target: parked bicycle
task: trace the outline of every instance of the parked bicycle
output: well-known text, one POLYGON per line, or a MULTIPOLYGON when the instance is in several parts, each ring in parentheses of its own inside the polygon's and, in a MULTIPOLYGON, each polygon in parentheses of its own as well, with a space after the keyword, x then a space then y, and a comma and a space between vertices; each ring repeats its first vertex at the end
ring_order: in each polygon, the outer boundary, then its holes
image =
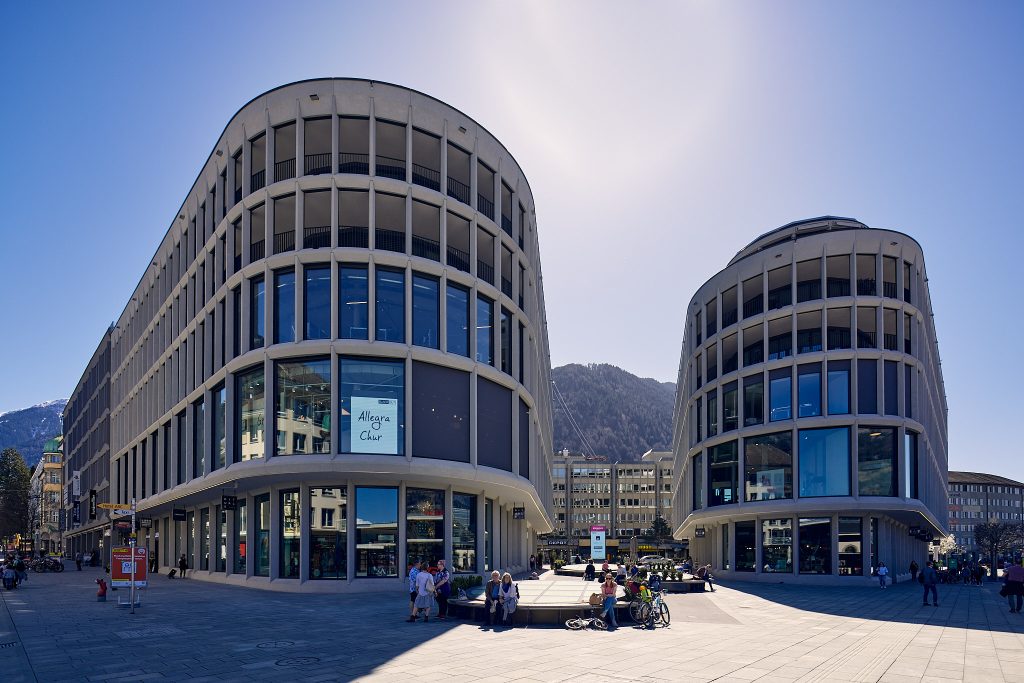
POLYGON ((650 618, 652 609, 654 618, 655 625, 660 623, 667 627, 670 623, 670 611, 664 599, 664 590, 653 593, 652 602, 647 603, 637 598, 630 603, 629 610, 630 616, 635 623, 646 623, 650 618))
POLYGON ((47 556, 48 557, 39 558, 31 562, 29 568, 36 573, 53 572, 59 573, 64 571, 64 564, 58 559, 47 556))

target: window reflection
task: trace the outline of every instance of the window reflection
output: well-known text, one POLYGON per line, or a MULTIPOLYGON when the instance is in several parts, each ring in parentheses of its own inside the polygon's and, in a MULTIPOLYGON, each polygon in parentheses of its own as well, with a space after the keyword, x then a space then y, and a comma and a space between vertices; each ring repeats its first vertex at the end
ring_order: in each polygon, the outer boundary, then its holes
POLYGON ((793 526, 792 519, 763 519, 761 532, 763 572, 767 573, 782 572, 792 573, 793 567, 793 526))
POLYGON ((277 363, 275 421, 276 445, 275 454, 282 455, 321 453, 330 453, 331 416, 330 411, 331 379, 330 360, 317 360, 277 363))
POLYGON ((254 570, 254 576, 269 576, 270 554, 270 497, 269 493, 255 496, 254 500, 256 552, 254 570))
POLYGON ((304 339, 329 339, 331 335, 331 272, 329 267, 307 267, 304 272, 305 277, 304 300, 304 339))
POLYGON ((295 272, 290 271, 275 272, 274 279, 275 288, 274 295, 274 344, 295 341, 295 272))
POLYGON ((340 280, 340 299, 339 304, 340 326, 339 334, 342 339, 368 339, 368 299, 369 295, 367 267, 346 265, 339 268, 340 280))
POLYGON ((341 453, 367 453, 397 455, 404 455, 405 383, 405 361, 378 360, 343 356, 340 360, 340 381, 341 453))
POLYGON ((301 548, 300 533, 301 528, 299 494, 297 490, 280 492, 280 537, 279 574, 280 578, 299 579, 300 552, 301 548))
POLYGON ((850 496, 850 437, 849 428, 816 429, 799 430, 799 493, 801 497, 850 496))
POLYGON ((235 527, 236 549, 234 561, 233 573, 245 575, 247 570, 248 526, 247 504, 245 498, 239 498, 235 512, 235 527))
POLYGON ((747 501, 782 499, 792 498, 792 436, 789 431, 746 438, 744 442, 745 477, 746 484, 745 493, 747 501))
POLYGON ((407 488, 406 493, 406 556, 408 562, 414 562, 418 560, 427 561, 431 567, 437 567, 437 559, 443 559, 444 545, 444 491, 412 488, 407 488))
POLYGON ((735 571, 754 572, 756 564, 756 529, 754 520, 748 521, 736 521, 735 526, 735 571))
POLYGON ((843 575, 863 575, 862 536, 862 519, 858 517, 840 517, 838 531, 838 549, 839 561, 838 574, 843 575))
POLYGON ((447 352, 469 357, 469 289, 448 282, 446 286, 446 336, 447 352))
POLYGON ((412 286, 412 297, 413 309, 412 313, 413 337, 412 344, 432 348, 439 348, 439 279, 414 272, 412 286))
POLYGON ((738 468, 738 449, 736 440, 712 448, 709 452, 709 482, 710 486, 709 505, 712 506, 729 504, 737 502, 738 468))
POLYGON ((343 580, 347 578, 347 486, 338 487, 310 487, 310 580, 328 579, 343 580))
POLYGON ((875 427, 859 427, 858 432, 858 473, 859 493, 863 496, 897 496, 897 471, 896 432, 895 428, 875 427))
POLYGON ((401 271, 376 268, 376 337, 377 341, 405 342, 405 314, 404 310, 405 294, 405 272, 401 271))
POLYGON ((356 577, 398 577, 397 550, 398 522, 398 489, 394 487, 357 487, 355 492, 357 537, 356 542, 356 577))
POLYGON ((264 456, 265 393, 263 368, 259 367, 249 372, 238 375, 236 393, 238 424, 239 431, 236 435, 236 445, 242 461, 264 456))
POLYGON ((477 301, 476 344, 476 361, 493 366, 494 362, 493 323, 493 302, 486 297, 478 295, 477 301))
POLYGON ((476 554, 477 524, 477 497, 473 495, 454 493, 453 498, 452 525, 453 547, 452 570, 457 573, 472 573, 477 571, 476 554))
POLYGON ((801 574, 832 574, 831 559, 832 555, 831 534, 831 519, 827 517, 820 518, 799 518, 799 570, 801 574))

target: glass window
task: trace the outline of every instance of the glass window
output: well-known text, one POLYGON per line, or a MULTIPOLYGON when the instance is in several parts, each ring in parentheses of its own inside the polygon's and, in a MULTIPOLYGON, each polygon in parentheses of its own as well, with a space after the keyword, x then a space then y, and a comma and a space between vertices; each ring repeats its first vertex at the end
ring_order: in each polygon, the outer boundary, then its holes
POLYGON ((304 339, 331 339, 331 271, 330 266, 325 267, 306 267, 304 271, 305 280, 304 299, 304 339))
POLYGON ((330 453, 331 412, 331 369, 329 359, 312 360, 284 362, 280 360, 276 365, 276 390, 277 402, 275 408, 276 455, 330 453))
POLYGON ((195 568, 198 564, 197 559, 194 553, 195 549, 195 512, 190 510, 186 515, 186 525, 185 523, 186 532, 185 547, 187 560, 189 568, 195 568))
POLYGON ((790 305, 792 302, 791 279, 791 266, 786 266, 774 269, 768 272, 768 309, 771 310, 790 305))
POLYGON ((856 307, 857 323, 857 348, 877 348, 876 337, 877 324, 876 317, 876 308, 872 307, 856 307))
POLYGON ((340 360, 340 377, 341 453, 364 453, 398 455, 404 454, 405 384, 404 377, 405 361, 380 360, 343 356, 340 360))
POLYGON ((424 560, 432 567, 436 567, 438 559, 443 559, 444 551, 444 505, 445 491, 437 490, 406 488, 406 553, 407 563, 424 560))
POLYGON ((375 211, 374 218, 375 222, 374 245, 376 249, 405 253, 406 249, 405 241, 406 207, 406 197, 376 192, 375 197, 375 211))
POLYGON ((807 429, 799 431, 799 497, 850 496, 850 428, 807 429))
POLYGON ((714 298, 706 303, 707 314, 706 325, 706 336, 709 340, 717 331, 717 298, 714 298))
POLYGON ((347 579, 347 486, 337 487, 310 487, 310 580, 332 579, 337 580, 347 579))
POLYGON ((828 395, 827 399, 828 415, 850 414, 850 361, 844 360, 842 361, 829 361, 827 365, 827 385, 828 395))
POLYGON ((207 473, 206 465, 207 461, 206 456, 205 433, 205 402, 201 399, 193 404, 193 468, 192 477, 195 478, 202 476, 207 473))
POLYGON ((839 564, 838 571, 839 575, 854 576, 863 576, 862 535, 862 519, 858 517, 839 517, 838 536, 838 558, 839 564))
POLYGON ((762 276, 758 275, 746 280, 742 283, 743 291, 743 317, 746 318, 762 313, 764 309, 763 300, 763 293, 762 276))
POLYGON ((223 573, 226 572, 227 546, 227 516, 220 506, 216 506, 215 510, 218 527, 217 539, 216 567, 216 571, 223 573))
POLYGON ((717 390, 712 390, 707 396, 707 434, 709 438, 718 434, 718 411, 717 390))
POLYGON ((722 374, 725 375, 738 369, 738 334, 733 334, 726 337, 722 340, 722 374))
POLYGON ((440 191, 440 163, 441 143, 440 138, 430 133, 414 128, 412 135, 412 182, 436 191, 440 191))
POLYGON ((368 248, 369 223, 369 193, 366 191, 338 190, 338 246, 344 248, 368 248))
POLYGON ((254 506, 256 526, 255 531, 255 538, 257 545, 257 554, 255 558, 254 571, 254 576, 269 576, 270 558, 270 530, 271 512, 270 497, 269 493, 260 495, 254 497, 254 506))
POLYGON ((413 344, 436 349, 439 348, 439 279, 414 272, 412 286, 412 299, 413 309, 412 313, 413 339, 413 344))
POLYGON ((272 216, 274 241, 273 245, 275 254, 283 253, 294 249, 295 243, 295 225, 296 203, 294 195, 288 195, 272 200, 272 216))
POLYGON ((446 336, 447 352, 469 357, 469 290, 449 281, 446 285, 446 336))
POLYGON ((340 337, 344 339, 368 339, 368 275, 366 266, 342 265, 339 270, 340 278, 340 337))
POLYGON ((756 529, 754 520, 735 522, 735 571, 750 572, 755 571, 756 561, 756 529))
POLYGON ((375 123, 376 141, 375 175, 404 181, 406 177, 406 126, 377 119, 375 123))
POLYGON ((734 430, 738 428, 739 409, 738 402, 738 383, 734 381, 728 384, 723 387, 723 422, 722 433, 734 430))
POLYGON ((797 316, 797 341, 798 353, 805 353, 822 351, 821 326, 822 312, 819 310, 800 313, 797 316))
POLYGON ((274 344, 295 341, 295 274, 293 270, 275 272, 274 277, 275 284, 274 301, 274 344))
POLYGON ((215 453, 214 462, 214 468, 222 468, 226 466, 226 387, 222 384, 213 390, 213 445, 215 453))
POLYGON ((512 374, 511 357, 512 359, 511 313, 505 308, 501 306, 500 313, 500 329, 501 345, 500 352, 501 370, 508 374, 512 374))
POLYGON ((377 267, 376 272, 376 337, 377 341, 405 342, 405 315, 404 311, 405 293, 405 272, 377 267))
POLYGON ((736 322, 738 317, 737 306, 737 289, 735 286, 728 289, 722 293, 722 324, 723 330, 736 322))
POLYGON ((713 343, 706 349, 707 365, 707 381, 709 382, 717 378, 718 374, 717 357, 717 343, 713 343))
POLYGON ((770 422, 792 419, 792 380, 790 367, 771 371, 769 382, 770 422))
POLYGON ((757 325, 743 330, 743 366, 747 367, 764 361, 764 350, 762 326, 757 325))
POLYGON ((339 173, 369 174, 369 119, 364 117, 342 117, 339 121, 339 173))
POLYGON ((804 574, 832 574, 831 559, 832 555, 831 534, 831 519, 827 517, 817 518, 799 518, 799 573, 804 574))
POLYGON ((831 308, 827 310, 827 346, 829 350, 846 349, 851 348, 851 336, 850 332, 851 320, 851 308, 846 307, 844 308, 831 308))
POLYGON ((744 402, 743 407, 743 422, 744 426, 758 425, 764 423, 764 383, 763 376, 759 374, 758 375, 746 377, 743 380, 744 402))
POLYGON ((907 430, 904 435, 904 459, 905 463, 904 496, 908 498, 918 498, 918 434, 907 430))
POLYGON ((177 448, 177 479, 176 483, 179 484, 186 482, 186 446, 187 442, 186 413, 184 410, 176 416, 177 429, 176 430, 177 438, 176 442, 177 448))
POLYGON ((310 175, 331 173, 331 158, 332 134, 331 130, 332 122, 330 116, 304 120, 304 164, 305 174, 310 175))
POLYGON ((876 256, 873 254, 857 254, 856 259, 857 287, 857 294, 861 296, 873 296, 877 294, 876 285, 876 256))
POLYGON ((821 416, 821 367, 819 363, 798 366, 798 387, 799 417, 821 416))
POLYGON ((703 461, 703 457, 701 453, 697 453, 691 460, 693 491, 693 509, 697 510, 704 507, 703 461))
POLYGON ((730 527, 726 522, 721 528, 721 536, 722 540, 721 549, 721 565, 724 570, 730 570, 730 564, 731 554, 729 550, 729 533, 730 527))
POLYGON ((912 275, 911 264, 905 261, 903 263, 903 297, 906 302, 910 303, 912 302, 911 293, 912 275))
POLYGON ((299 494, 297 490, 280 492, 280 535, 279 574, 280 578, 299 579, 300 552, 300 509, 299 494))
POLYGON ((826 258, 827 292, 828 297, 841 297, 850 296, 850 256, 845 255, 831 256, 826 258))
POLYGON ((235 512, 235 526, 236 548, 234 562, 233 573, 244 575, 246 574, 248 529, 247 501, 243 498, 239 498, 235 512))
POLYGON ((762 519, 762 571, 766 573, 791 573, 793 569, 793 530, 792 519, 762 519))
POLYGON ((878 539, 879 535, 878 530, 878 518, 872 516, 869 523, 870 535, 870 570, 873 575, 878 564, 878 539))
POLYGON ((484 538, 485 553, 484 562, 484 571, 491 571, 493 553, 493 513, 494 503, 492 499, 485 499, 485 515, 484 538))
POLYGON ((210 512, 209 508, 202 508, 200 511, 200 543, 199 566, 200 570, 209 571, 210 537, 210 512))
POLYGON ((886 415, 898 415, 898 361, 893 361, 885 360, 883 368, 884 372, 884 406, 886 415))
POLYGON ((263 457, 265 451, 264 440, 265 418, 265 392, 263 367, 259 367, 238 375, 236 379, 237 385, 236 399, 238 432, 236 434, 237 457, 244 461, 254 458, 263 457))
POLYGON ((718 445, 709 450, 709 506, 725 505, 737 502, 738 470, 738 448, 736 440, 727 443, 718 445))
POLYGON ((797 263, 797 303, 821 298, 821 263, 820 259, 813 259, 797 263))
POLYGON ((453 493, 452 527, 453 547, 453 556, 451 566, 452 571, 456 573, 473 573, 477 572, 476 551, 477 527, 477 499, 476 495, 453 493))
POLYGON ((861 496, 896 496, 898 471, 896 430, 892 428, 876 427, 859 427, 858 432, 858 470, 859 492, 861 496))
POLYGON ((355 492, 357 529, 356 548, 356 577, 398 577, 397 543, 398 529, 398 489, 394 487, 381 488, 369 487, 357 487, 355 492))
POLYGON ((264 346, 265 340, 265 283, 262 277, 250 281, 250 348, 259 348, 264 346))
POLYGON ((792 498, 792 433, 787 431, 744 438, 745 493, 747 501, 786 499, 792 498))
POLYGON ((792 338, 792 317, 781 318, 768 321, 768 360, 774 360, 783 358, 793 356, 792 338))
POLYGON ((493 300, 478 294, 477 300, 476 361, 490 365, 494 365, 493 320, 493 300))
POLYGON ((877 359, 858 359, 857 363, 858 389, 858 414, 877 414, 877 359))

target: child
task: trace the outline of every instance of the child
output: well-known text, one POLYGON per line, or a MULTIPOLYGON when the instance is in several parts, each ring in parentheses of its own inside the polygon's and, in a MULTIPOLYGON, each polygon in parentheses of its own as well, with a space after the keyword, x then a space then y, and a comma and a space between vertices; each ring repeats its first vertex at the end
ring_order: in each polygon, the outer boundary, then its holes
POLYGON ((644 604, 647 611, 647 620, 644 627, 646 629, 654 630, 654 618, 653 595, 646 580, 643 580, 640 585, 640 599, 644 604))

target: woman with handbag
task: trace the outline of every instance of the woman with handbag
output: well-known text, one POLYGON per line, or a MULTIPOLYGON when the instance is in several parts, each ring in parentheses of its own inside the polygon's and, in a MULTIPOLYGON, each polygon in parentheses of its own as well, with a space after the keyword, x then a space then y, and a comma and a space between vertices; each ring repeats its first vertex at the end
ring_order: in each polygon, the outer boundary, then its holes
POLYGON ((451 585, 450 574, 446 568, 445 560, 442 559, 437 562, 437 572, 434 578, 435 598, 438 605, 438 620, 446 620, 448 609, 448 601, 451 591, 451 585))
POLYGON ((615 578, 611 573, 607 573, 605 577, 605 581, 602 585, 603 605, 603 611, 601 616, 607 620, 609 630, 614 630, 618 628, 615 607, 617 600, 617 595, 618 585, 615 580, 615 578))
POLYGON ((435 587, 433 577, 428 570, 422 569, 416 576, 417 596, 415 602, 415 607, 418 613, 420 609, 424 610, 424 623, 428 622, 431 607, 434 599, 435 587))

